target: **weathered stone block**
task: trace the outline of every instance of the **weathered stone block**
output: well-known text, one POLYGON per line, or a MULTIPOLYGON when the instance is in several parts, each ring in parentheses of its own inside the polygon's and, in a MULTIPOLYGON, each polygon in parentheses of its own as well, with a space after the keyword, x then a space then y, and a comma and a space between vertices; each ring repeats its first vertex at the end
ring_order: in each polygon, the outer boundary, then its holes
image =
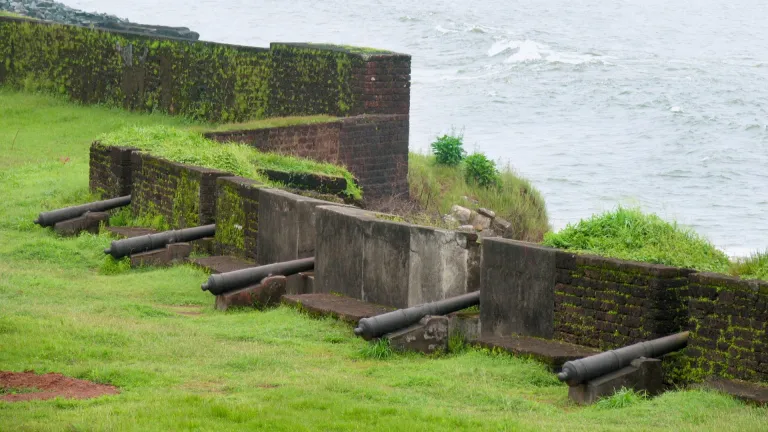
POLYGON ((316 277, 315 286, 317 292, 336 292, 373 303, 396 307, 407 307, 460 295, 477 290, 479 279, 478 246, 474 235, 392 221, 390 217, 353 208, 343 207, 320 207, 317 219, 317 246, 315 270, 316 277))
POLYGON ((315 256, 316 235, 315 230, 315 215, 317 206, 336 205, 333 203, 294 194, 281 190, 264 188, 259 190, 258 222, 257 261, 263 265, 315 256))
POLYGON ((585 405, 591 404, 603 397, 610 396, 622 388, 628 388, 637 391, 644 391, 650 396, 659 395, 663 390, 661 359, 640 358, 633 361, 629 366, 582 384, 569 388, 569 398, 578 404, 585 405))
POLYGON ((130 257, 131 268, 146 266, 168 266, 183 261, 188 258, 192 250, 192 245, 189 243, 175 243, 170 244, 163 248, 132 255, 130 257))
POLYGON ((239 290, 224 294, 216 295, 215 306, 217 310, 224 311, 234 307, 250 307, 261 308, 279 304, 283 295, 286 294, 286 277, 282 276, 274 276, 263 279, 260 284, 247 287, 239 290))
POLYGON ((555 250, 528 243, 502 239, 486 239, 482 246, 481 283, 481 322, 483 335, 505 336, 512 334, 551 338, 554 331, 554 290, 556 274, 555 259, 555 250))
POLYGON ((101 223, 108 223, 109 217, 109 213, 105 212, 89 212, 79 217, 59 222, 53 226, 54 231, 60 235, 65 236, 74 236, 82 232, 98 233, 101 223))
POLYGON ((449 331, 449 319, 444 316, 428 316, 423 318, 416 324, 396 332, 385 335, 389 342, 392 349, 399 351, 413 351, 425 353, 432 353, 438 351, 446 351, 448 347, 449 331))

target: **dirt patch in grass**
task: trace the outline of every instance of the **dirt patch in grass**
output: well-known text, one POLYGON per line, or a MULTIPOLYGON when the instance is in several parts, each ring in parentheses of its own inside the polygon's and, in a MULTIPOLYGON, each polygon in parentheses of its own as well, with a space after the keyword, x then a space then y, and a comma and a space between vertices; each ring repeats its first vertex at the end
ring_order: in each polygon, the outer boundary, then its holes
POLYGON ((0 400, 11 402, 52 399, 58 397, 77 399, 84 399, 119 393, 118 389, 114 386, 99 384, 88 381, 71 378, 58 373, 50 373, 39 375, 32 372, 14 372, 0 371, 0 400))

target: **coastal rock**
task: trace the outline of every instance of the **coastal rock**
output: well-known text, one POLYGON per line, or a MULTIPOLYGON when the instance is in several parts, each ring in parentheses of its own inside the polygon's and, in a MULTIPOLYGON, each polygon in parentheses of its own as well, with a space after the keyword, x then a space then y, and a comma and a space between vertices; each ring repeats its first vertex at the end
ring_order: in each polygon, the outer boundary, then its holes
POLYGON ((472 226, 477 230, 481 231, 489 228, 492 220, 488 217, 478 213, 474 213, 474 216, 471 221, 472 226))
POLYGON ((487 209, 483 208, 479 208, 478 211, 480 214, 492 219, 496 217, 496 215, 494 211, 487 209))
POLYGON ((65 24, 76 25, 112 30, 124 31, 148 35, 178 38, 189 40, 198 40, 200 35, 186 27, 173 27, 132 23, 127 20, 108 14, 90 13, 75 9, 54 1, 16 0, 0 0, 0 11, 6 11, 26 16, 31 18, 65 24))
POLYGON ((458 221, 462 224, 469 224, 472 217, 472 212, 470 209, 456 205, 451 207, 451 215, 458 221))
POLYGON ((496 231, 502 234, 502 236, 506 236, 511 233, 512 228, 512 224, 508 221, 502 218, 498 217, 492 221, 491 228, 496 231))

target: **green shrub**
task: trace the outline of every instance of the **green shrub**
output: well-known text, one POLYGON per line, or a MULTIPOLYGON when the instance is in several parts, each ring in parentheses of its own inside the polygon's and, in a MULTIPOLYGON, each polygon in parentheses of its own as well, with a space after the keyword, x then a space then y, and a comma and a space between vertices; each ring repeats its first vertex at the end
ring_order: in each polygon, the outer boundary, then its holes
POLYGON ((500 175, 495 163, 491 160, 487 158, 484 154, 476 152, 465 158, 464 162, 465 166, 465 175, 468 182, 473 182, 481 186, 486 187, 499 186, 501 182, 500 175))
POLYGON ((463 136, 459 135, 447 135, 447 134, 440 137, 434 142, 430 144, 437 163, 442 165, 453 166, 459 165, 466 154, 463 148, 463 136))

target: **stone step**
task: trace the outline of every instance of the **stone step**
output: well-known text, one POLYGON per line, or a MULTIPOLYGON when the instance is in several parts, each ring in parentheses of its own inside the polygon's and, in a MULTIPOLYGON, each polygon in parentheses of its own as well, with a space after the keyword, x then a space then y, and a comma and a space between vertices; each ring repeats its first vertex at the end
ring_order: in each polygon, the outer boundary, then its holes
POLYGON ((500 349, 516 356, 529 356, 546 364, 554 371, 559 371, 565 362, 578 359, 600 353, 597 349, 554 340, 550 340, 524 336, 511 336, 482 336, 472 344, 485 348, 492 349, 500 349))
POLYGON ((283 303, 296 307, 309 312, 311 314, 321 316, 331 316, 344 321, 356 324, 361 319, 385 313, 395 309, 343 296, 332 294, 326 294, 314 293, 316 294, 284 295, 282 298, 283 303))
POLYGON ((717 378, 708 381, 700 386, 722 392, 730 395, 742 401, 755 404, 759 406, 768 406, 768 385, 760 384, 737 380, 732 380, 721 378, 717 378))
POLYGON ((210 256, 208 257, 204 257, 189 259, 189 262, 208 270, 212 273, 225 273, 258 266, 255 262, 249 261, 231 256, 210 256))
POLYGON ((141 236, 150 234, 154 234, 158 232, 157 230, 151 228, 139 227, 106 227, 106 230, 119 238, 129 238, 141 236))

